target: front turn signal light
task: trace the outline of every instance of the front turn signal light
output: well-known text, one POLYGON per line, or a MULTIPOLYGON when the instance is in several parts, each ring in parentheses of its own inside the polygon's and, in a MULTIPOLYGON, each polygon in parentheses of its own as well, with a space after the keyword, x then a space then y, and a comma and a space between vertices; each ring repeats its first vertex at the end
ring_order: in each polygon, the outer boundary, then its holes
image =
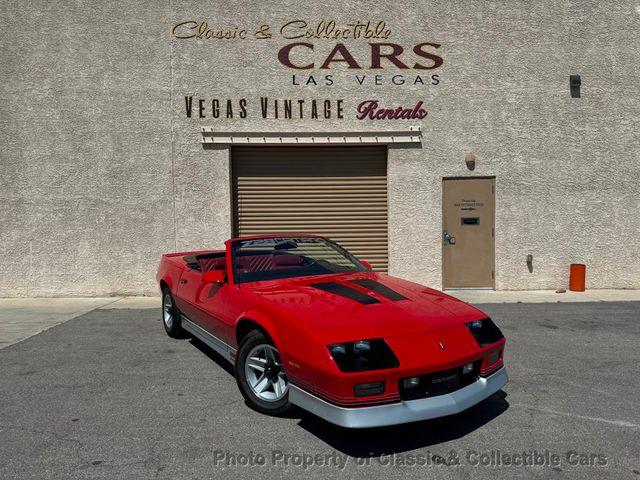
POLYGON ((483 359, 480 370, 480 376, 486 377, 491 374, 500 368, 503 364, 503 356, 504 348, 500 348, 488 352, 483 359))

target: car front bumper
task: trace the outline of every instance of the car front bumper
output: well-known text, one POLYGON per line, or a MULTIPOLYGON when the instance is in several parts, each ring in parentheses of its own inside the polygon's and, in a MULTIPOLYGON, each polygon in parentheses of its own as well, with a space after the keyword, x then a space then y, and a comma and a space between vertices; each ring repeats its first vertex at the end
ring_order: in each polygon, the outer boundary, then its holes
POLYGON ((450 393, 432 397, 382 405, 359 407, 343 407, 332 404, 293 385, 289 385, 289 398, 290 402, 322 418, 331 423, 348 428, 365 428, 387 426, 435 418, 459 413, 482 401, 498 391, 508 382, 507 369, 503 367, 486 378, 482 377, 472 384, 450 393))

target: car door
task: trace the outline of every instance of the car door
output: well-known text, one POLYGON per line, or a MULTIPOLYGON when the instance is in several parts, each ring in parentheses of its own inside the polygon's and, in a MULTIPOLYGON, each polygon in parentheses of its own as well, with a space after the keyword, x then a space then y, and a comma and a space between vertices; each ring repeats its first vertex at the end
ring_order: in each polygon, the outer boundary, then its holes
MULTIPOLYGON (((235 346, 236 342, 235 331, 235 322, 249 307, 246 302, 246 296, 241 290, 239 286, 232 281, 232 276, 227 273, 222 284, 209 284, 197 297, 200 307, 204 312, 206 327, 211 333, 230 346, 235 346)), ((228 244, 225 257, 216 259, 214 268, 227 270, 228 264, 228 259, 231 255, 230 247, 228 244)), ((208 269, 213 266, 203 264, 203 269, 208 269)))
POLYGON ((208 259, 199 262, 199 268, 187 268, 183 273, 179 281, 177 303, 180 310, 187 318, 213 335, 222 339, 227 335, 223 327, 225 312, 224 292, 226 284, 208 283, 203 282, 202 275, 203 271, 218 268, 224 268, 224 257, 213 259, 208 259), (219 294, 222 289, 222 295, 219 294))
POLYGON ((201 296, 200 291, 202 287, 202 279, 201 281, 202 272, 199 268, 187 267, 182 273, 178 283, 177 291, 175 296, 176 304, 181 313, 191 321, 204 328, 205 326, 204 313, 197 299, 201 296))
POLYGON ((237 285, 233 285, 226 282, 221 284, 209 284, 204 287, 198 298, 200 308, 202 308, 204 315, 204 327, 211 333, 229 345, 235 345, 235 321, 240 314, 246 307, 243 303, 240 297, 240 293, 237 285))

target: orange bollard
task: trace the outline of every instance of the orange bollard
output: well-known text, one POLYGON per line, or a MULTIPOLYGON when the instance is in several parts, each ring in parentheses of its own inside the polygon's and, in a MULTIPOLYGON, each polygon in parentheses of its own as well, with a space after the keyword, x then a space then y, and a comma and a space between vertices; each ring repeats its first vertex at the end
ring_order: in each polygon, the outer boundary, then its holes
POLYGON ((582 292, 585 291, 586 279, 586 266, 583 264, 570 264, 570 273, 569 290, 572 291, 582 292))

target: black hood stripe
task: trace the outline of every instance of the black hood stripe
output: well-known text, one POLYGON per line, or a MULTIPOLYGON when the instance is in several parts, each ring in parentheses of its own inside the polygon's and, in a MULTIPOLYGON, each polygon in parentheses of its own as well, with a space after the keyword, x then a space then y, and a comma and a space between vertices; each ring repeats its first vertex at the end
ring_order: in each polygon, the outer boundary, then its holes
POLYGON ((311 284, 308 286, 351 299, 365 305, 379 303, 379 300, 365 293, 341 284, 333 282, 320 283, 311 284))
POLYGON ((380 283, 370 279, 361 279, 359 280, 353 280, 349 283, 353 283, 379 294, 393 301, 405 300, 408 298, 388 287, 380 283))

